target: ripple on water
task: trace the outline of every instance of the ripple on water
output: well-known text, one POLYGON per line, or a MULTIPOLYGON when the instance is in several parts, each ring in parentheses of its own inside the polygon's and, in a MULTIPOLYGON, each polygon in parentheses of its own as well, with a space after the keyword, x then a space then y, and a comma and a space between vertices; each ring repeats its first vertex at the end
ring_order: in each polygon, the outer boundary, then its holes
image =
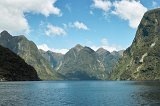
POLYGON ((108 81, 60 81, 46 82, 48 81, 43 82, 39 81, 40 82, 12 82, 8 83, 6 82, 0 83, 0 106, 107 106, 105 105, 114 106, 127 106, 144 105, 159 106, 160 104, 160 83, 156 82, 150 82, 152 83, 146 82, 136 82, 108 81))

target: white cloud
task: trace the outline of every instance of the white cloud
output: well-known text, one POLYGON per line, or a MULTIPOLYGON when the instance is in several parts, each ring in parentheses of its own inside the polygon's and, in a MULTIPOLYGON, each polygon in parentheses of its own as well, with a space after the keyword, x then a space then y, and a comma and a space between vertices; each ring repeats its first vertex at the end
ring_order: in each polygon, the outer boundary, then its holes
POLYGON ((0 23, 0 30, 7 30, 11 32, 12 33, 17 33, 24 32, 28 33, 30 31, 29 29, 29 25, 27 19, 25 17, 24 13, 32 13, 41 14, 47 17, 48 16, 51 14, 54 14, 60 16, 61 14, 61 13, 60 9, 54 6, 56 0, 0 0, 0 18, 1 16, 0 23))
POLYGON ((89 29, 84 23, 77 21, 73 23, 73 27, 78 28, 76 29, 88 30, 89 29))
POLYGON ((73 28, 75 28, 81 30, 89 30, 89 29, 85 23, 84 25, 84 23, 79 21, 75 21, 74 23, 71 22, 67 24, 63 24, 64 29, 73 28))
POLYGON ((70 50, 66 49, 60 49, 50 48, 46 45, 48 44, 42 44, 37 46, 38 48, 39 49, 43 49, 41 50, 48 51, 49 50, 53 52, 60 53, 64 54, 70 50))
POLYGON ((93 46, 90 47, 95 51, 99 49, 99 48, 103 48, 110 52, 117 51, 119 50, 115 47, 111 47, 106 45, 105 47, 105 45, 97 46, 93 45, 93 46))
POLYGON ((51 36, 63 36, 67 34, 63 28, 49 24, 47 26, 47 30, 45 31, 46 35, 51 36))
POLYGON ((48 44, 42 44, 37 46, 39 50, 40 49, 41 49, 45 51, 52 50, 46 45, 48 44))
POLYGON ((69 50, 67 49, 55 49, 53 47, 51 51, 58 53, 66 54, 69 50))
POLYGON ((124 49, 125 48, 119 47, 121 46, 113 45, 109 44, 108 40, 105 38, 103 38, 102 40, 101 38, 100 45, 93 45, 93 43, 90 45, 86 45, 88 46, 92 48, 92 49, 96 51, 97 50, 100 48, 103 48, 111 52, 114 51, 116 51, 124 49))
POLYGON ((106 0, 93 0, 94 4, 92 5, 95 9, 96 8, 103 10, 105 12, 109 11, 112 6, 112 3, 110 1, 106 0))
POLYGON ((120 17, 121 19, 129 21, 129 26, 132 28, 137 28, 140 22, 140 21, 144 14, 147 10, 147 8, 143 6, 140 2, 141 1, 131 0, 122 0, 120 1, 115 1, 113 4, 113 5, 115 9, 112 13, 120 17))
POLYGON ((107 45, 108 44, 108 40, 106 38, 102 38, 104 39, 101 39, 101 44, 103 45, 107 45))

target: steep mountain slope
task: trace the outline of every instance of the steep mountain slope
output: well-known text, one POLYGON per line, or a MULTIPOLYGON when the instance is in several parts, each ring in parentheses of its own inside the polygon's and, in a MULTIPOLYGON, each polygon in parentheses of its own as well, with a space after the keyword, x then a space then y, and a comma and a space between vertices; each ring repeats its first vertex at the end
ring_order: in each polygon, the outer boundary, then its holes
POLYGON ((62 63, 63 54, 59 53, 57 53, 50 51, 44 52, 46 51, 40 50, 39 50, 42 56, 47 60, 48 60, 52 68, 56 71, 58 70, 62 63))
POLYGON ((1 46, 0 47, 0 81, 26 81, 35 80, 39 80, 39 78, 38 78, 36 70, 31 66, 26 63, 24 63, 26 62, 17 55, 8 49, 1 46))
POLYGON ((115 51, 110 53, 110 52, 102 48, 100 48, 96 51, 97 55, 98 53, 99 59, 103 64, 105 68, 105 72, 108 74, 110 74, 117 63, 120 58, 122 57, 122 52, 124 51, 118 51, 120 52, 115 51))
POLYGON ((136 35, 132 44, 128 49, 124 51, 123 58, 120 60, 118 65, 114 72, 112 73, 111 78, 111 79, 130 80, 160 80, 160 9, 154 9, 156 10, 151 10, 145 13, 143 17, 136 33, 136 35))
POLYGON ((83 47, 80 45, 76 45, 75 47, 71 49, 65 54, 63 59, 62 64, 58 71, 69 79, 74 80, 102 80, 106 79, 106 75, 104 65, 98 59, 98 57, 95 51, 88 47, 83 47))
POLYGON ((25 62, 34 67, 37 72, 39 77, 41 78, 39 79, 45 80, 49 80, 58 79, 59 76, 58 75, 56 72, 53 72, 51 66, 50 66, 48 61, 42 57, 42 55, 40 54, 38 49, 34 43, 35 42, 30 41, 24 36, 23 35, 19 36, 11 36, 7 31, 3 31, 2 33, 1 31, 0 38, 0 45, 4 46, 4 47, 8 48, 12 51, 17 54, 25 60, 25 62))

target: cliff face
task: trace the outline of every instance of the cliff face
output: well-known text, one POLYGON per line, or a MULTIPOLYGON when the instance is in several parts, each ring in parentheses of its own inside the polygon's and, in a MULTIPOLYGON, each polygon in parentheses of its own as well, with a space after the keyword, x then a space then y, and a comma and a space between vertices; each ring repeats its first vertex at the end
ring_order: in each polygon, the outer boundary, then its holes
POLYGON ((60 53, 56 53, 51 51, 44 52, 46 51, 40 50, 39 50, 42 56, 47 60, 48 60, 52 68, 56 71, 60 68, 58 67, 61 66, 63 57, 64 55, 60 53))
POLYGON ((46 52, 42 50, 39 50, 42 56, 47 60, 48 60, 53 69, 57 72, 61 73, 66 79, 73 80, 107 80, 109 77, 110 73, 111 73, 113 68, 121 56, 123 51, 116 52, 116 51, 110 53, 110 52, 102 48, 99 48, 96 52, 90 48, 88 47, 84 47, 78 44, 73 48, 72 48, 64 55, 63 55, 59 53, 55 53, 51 51, 48 51, 46 52))
POLYGON ((0 38, 0 45, 2 45, 4 47, 8 48, 15 53, 25 60, 25 62, 34 67, 37 72, 39 77, 41 78, 39 79, 46 80, 55 80, 59 79, 59 74, 55 72, 54 72, 49 63, 40 53, 37 47, 34 43, 35 42, 30 41, 24 36, 23 35, 19 36, 14 36, 10 35, 7 31, 3 31, 2 33, 1 31, 0 38))
POLYGON ((145 13, 140 23, 133 42, 131 46, 124 51, 123 57, 119 62, 119 63, 116 68, 111 75, 111 79, 130 80, 160 80, 160 9, 154 9, 156 10, 151 10, 145 13))
POLYGON ((74 80, 102 80, 106 79, 106 76, 105 69, 102 63, 98 58, 98 56, 96 52, 90 48, 88 47, 83 47, 80 45, 76 45, 76 46, 68 51, 64 56, 62 61, 62 65, 60 67, 58 71, 59 72, 65 76, 69 79, 74 80))
POLYGON ((31 66, 26 63, 25 62, 24 60, 14 53, 8 49, 1 46, 0 47, 0 81, 26 81, 39 80, 36 70, 31 66))
POLYGON ((99 48, 96 52, 98 55, 99 60, 102 62, 105 68, 105 73, 107 73, 109 75, 111 73, 118 61, 122 56, 122 54, 123 50, 116 52, 118 51, 114 51, 110 53, 110 52, 102 48, 99 48))

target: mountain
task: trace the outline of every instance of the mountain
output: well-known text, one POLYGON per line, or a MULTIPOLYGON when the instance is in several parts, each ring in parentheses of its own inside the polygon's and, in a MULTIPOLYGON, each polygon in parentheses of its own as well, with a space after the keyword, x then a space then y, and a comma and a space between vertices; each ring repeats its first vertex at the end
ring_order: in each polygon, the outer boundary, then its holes
POLYGON ((117 52, 115 51, 110 53, 110 52, 102 48, 99 48, 96 52, 91 49, 88 47, 84 47, 78 44, 73 48, 65 55, 58 53, 57 53, 50 51, 44 52, 46 51, 40 50, 39 50, 41 54, 44 58, 50 62, 50 64, 54 70, 62 74, 68 78, 69 79, 75 79, 80 80, 87 79, 98 79, 103 80, 108 78, 113 68, 117 63, 117 62, 122 55, 123 51, 119 51, 117 52), (104 73, 104 75, 102 75, 106 78, 97 78, 96 75, 96 74, 98 75, 102 73, 104 73), (85 58, 89 59, 89 61, 86 61, 85 58), (89 57, 89 52, 92 55, 90 56, 89 57), (94 71, 92 67, 97 67, 94 69, 94 71), (99 62, 96 63, 96 60, 97 61, 99 62), (93 62, 94 60, 95 62, 93 62), (88 68, 87 66, 88 64, 88 68), (79 62, 80 61, 82 62, 79 62), (99 69, 96 69, 97 68, 99 69), (102 71, 99 71, 100 70, 102 71))
POLYGON ((4 47, 8 48, 15 53, 25 60, 25 62, 34 67, 37 72, 40 79, 45 80, 52 80, 59 79, 59 74, 55 72, 54 72, 49 63, 40 53, 37 47, 34 43, 35 42, 30 41, 24 36, 23 35, 19 36, 14 36, 10 35, 7 31, 3 31, 2 33, 1 31, 0 38, 0 45, 2 45, 4 47))
POLYGON ((100 62, 101 61, 105 68, 105 72, 108 74, 110 74, 117 63, 118 61, 122 56, 123 51, 117 51, 119 52, 115 51, 111 52, 111 53, 108 51, 102 48, 100 48, 95 52, 98 54, 99 58, 100 62))
POLYGON ((44 52, 46 51, 40 50, 39 50, 42 56, 47 60, 48 60, 52 68, 53 68, 56 72, 61 65, 62 63, 63 54, 59 53, 57 53, 50 51, 44 52))
POLYGON ((133 42, 131 46, 124 51, 123 57, 119 62, 119 63, 116 68, 113 72, 111 76, 111 79, 116 80, 114 79, 121 80, 160 80, 160 37, 160 9, 153 9, 155 10, 151 10, 145 13, 138 27, 138 29, 136 33, 136 35, 133 42))
POLYGON ((15 53, 25 60, 25 62, 34 67, 37 72, 40 79, 45 80, 58 80, 62 79, 81 80, 104 80, 108 78, 108 76, 119 59, 120 57, 120 53, 118 52, 113 52, 111 53, 101 48, 95 52, 95 51, 88 47, 84 47, 78 44, 68 52, 64 55, 59 53, 56 53, 49 51, 46 52, 42 50, 38 50, 37 46, 33 42, 28 40, 25 36, 22 35, 18 36, 14 36, 10 35, 7 31, 3 31, 0 35, 0 45, 4 46, 4 47, 8 48, 15 53))
POLYGON ((39 80, 36 70, 31 66, 26 63, 24 63, 26 62, 17 55, 8 49, 1 46, 0 47, 0 81, 34 81, 39 80))
POLYGON ((59 68, 58 72, 59 72, 68 78, 68 79, 73 80, 102 80, 106 79, 105 67, 104 66, 98 58, 98 56, 96 52, 90 48, 88 47, 84 47, 78 44, 73 48, 70 49, 64 56, 62 60, 62 64, 59 68))

